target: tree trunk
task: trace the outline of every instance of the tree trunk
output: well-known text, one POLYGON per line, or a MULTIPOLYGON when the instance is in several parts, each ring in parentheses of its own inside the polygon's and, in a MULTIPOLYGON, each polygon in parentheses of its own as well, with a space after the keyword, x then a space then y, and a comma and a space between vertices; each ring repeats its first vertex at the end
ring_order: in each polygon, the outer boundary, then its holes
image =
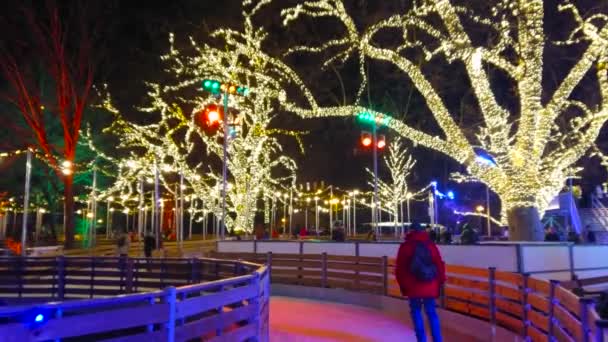
POLYGON ((544 234, 538 211, 538 209, 534 207, 516 207, 507 211, 507 216, 509 228, 509 239, 512 241, 544 241, 544 234))
POLYGON ((64 201, 65 205, 64 222, 65 242, 64 243, 65 249, 73 248, 74 236, 74 207, 73 184, 73 175, 69 175, 64 177, 64 201))

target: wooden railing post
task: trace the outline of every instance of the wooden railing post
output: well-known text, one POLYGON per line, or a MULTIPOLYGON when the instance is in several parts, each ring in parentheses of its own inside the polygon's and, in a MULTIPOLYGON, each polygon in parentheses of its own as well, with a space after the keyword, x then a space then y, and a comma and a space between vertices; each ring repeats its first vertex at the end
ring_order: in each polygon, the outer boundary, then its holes
POLYGON ((267 254, 267 259, 266 263, 268 268, 268 280, 270 283, 271 279, 272 266, 272 262, 273 256, 272 258, 272 253, 270 250, 267 254))
POLYGON ((271 293, 270 284, 271 279, 270 276, 270 269, 268 269, 262 284, 264 288, 264 304, 263 319, 262 342, 268 342, 269 340, 270 316, 269 318, 270 312, 270 297, 271 293))
POLYGON ((382 273, 383 285, 382 294, 385 296, 389 295, 388 294, 388 257, 383 255, 382 260, 382 273))
POLYGON ((94 294, 94 290, 95 272, 95 257, 93 256, 91 257, 90 258, 91 263, 90 268, 91 266, 90 275, 90 288, 89 290, 90 298, 93 298, 94 294))
POLYGON ((260 273, 254 271, 253 276, 251 281, 255 286, 257 292, 255 297, 249 300, 248 305, 254 305, 253 313, 247 323, 249 324, 253 324, 258 337, 255 341, 260 341, 260 337, 262 328, 262 324, 261 320, 263 305, 263 299, 260 298, 263 291, 261 287, 262 282, 261 281, 260 273))
POLYGON ((132 293, 133 291, 133 259, 127 257, 126 261, 125 290, 126 293, 132 293))
POLYGON ((489 306, 489 318, 491 325, 491 335, 493 340, 496 333, 496 292, 495 279, 495 275, 496 267, 489 267, 488 270, 489 298, 488 302, 489 306))
POLYGON ((530 324, 529 317, 529 312, 531 308, 530 306, 528 297, 530 292, 529 285, 529 274, 522 274, 522 310, 523 332, 524 339, 528 339, 529 333, 528 328, 530 324))
POLYGON ((168 321, 166 325, 166 329, 167 337, 166 341, 171 342, 175 342, 175 331, 176 309, 176 287, 170 286, 165 290, 166 294, 165 299, 169 305, 169 316, 168 321))
POLYGON ((327 281, 327 254, 325 251, 323 254, 322 252, 321 267, 321 286, 322 288, 326 288, 328 286, 327 281))
POLYGON ((16 271, 18 283, 18 297, 22 299, 22 294, 24 285, 23 270, 25 261, 25 257, 21 256, 17 256, 19 257, 15 257, 15 261, 16 271))
POLYGON ((64 300, 65 292, 65 256, 61 255, 57 257, 57 297, 60 301, 64 300))
POLYGON ((589 325, 589 310, 593 303, 593 299, 589 298, 579 298, 580 308, 580 312, 581 330, 583 338, 582 342, 590 342, 589 339, 590 328, 589 325))
POLYGON ((549 341, 553 341, 555 337, 554 329, 555 317, 554 313, 555 311, 555 305, 557 302, 556 293, 556 289, 560 282, 552 279, 550 282, 549 304, 548 331, 548 335, 549 341))
POLYGON ((597 320, 596 323, 596 328, 597 326, 595 340, 597 342, 608 342, 608 339, 605 338, 605 333, 608 332, 608 320, 597 320))
POLYGON ((192 284, 195 284, 200 282, 200 263, 199 259, 195 258, 192 258, 191 261, 191 279, 190 279, 192 284))

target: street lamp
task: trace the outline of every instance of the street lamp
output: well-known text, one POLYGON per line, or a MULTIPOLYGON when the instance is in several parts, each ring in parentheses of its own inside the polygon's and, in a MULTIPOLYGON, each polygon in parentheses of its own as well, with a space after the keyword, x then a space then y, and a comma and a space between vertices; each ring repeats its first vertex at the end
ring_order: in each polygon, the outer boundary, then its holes
POLYGON ((305 201, 306 202, 305 211, 305 229, 308 230, 308 206, 311 200, 308 196, 305 201))
POLYGON ((318 203, 319 197, 317 196, 314 197, 315 203, 315 230, 318 237, 319 229, 319 210, 318 203))
MULTIPOLYGON (((485 184, 486 188, 486 213, 487 217, 488 235, 490 238, 491 234, 491 224, 490 217, 491 219, 490 212, 489 187, 488 184, 485 184)), ((496 162, 492 159, 484 156, 478 155, 475 160, 479 163, 489 167, 495 167, 497 166, 496 162)))

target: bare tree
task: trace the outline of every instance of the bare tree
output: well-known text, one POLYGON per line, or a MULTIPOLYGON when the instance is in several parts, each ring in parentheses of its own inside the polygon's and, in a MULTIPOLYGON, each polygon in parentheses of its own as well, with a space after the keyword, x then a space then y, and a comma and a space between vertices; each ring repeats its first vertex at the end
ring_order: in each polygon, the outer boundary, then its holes
POLYGON ((23 14, 33 40, 27 48, 33 57, 29 60, 24 60, 24 55, 20 55, 12 48, 5 45, 0 53, 0 68, 10 87, 10 92, 5 96, 18 110, 29 127, 37 148, 43 152, 47 161, 64 183, 65 219, 65 248, 72 247, 74 235, 74 201, 73 186, 76 152, 82 118, 93 82, 94 72, 92 43, 86 20, 81 12, 69 31, 58 7, 53 2, 48 2, 46 15, 36 15, 35 10, 31 8, 24 9, 23 14), (63 144, 53 144, 49 138, 47 114, 60 121, 63 132, 63 144), (47 76, 50 80, 42 79, 47 76))

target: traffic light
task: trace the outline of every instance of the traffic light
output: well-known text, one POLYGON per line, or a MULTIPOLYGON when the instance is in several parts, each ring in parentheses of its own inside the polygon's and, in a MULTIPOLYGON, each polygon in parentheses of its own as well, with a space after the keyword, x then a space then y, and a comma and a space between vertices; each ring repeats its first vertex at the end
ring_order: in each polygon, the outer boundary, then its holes
POLYGON ((215 80, 205 79, 203 82, 203 89, 210 92, 215 94, 220 92, 220 88, 221 86, 220 82, 215 80))
POLYGON ((371 133, 370 133, 366 131, 362 131, 361 134, 361 143, 364 147, 368 147, 372 145, 373 141, 371 133))
POLYGON ((238 86, 234 84, 228 83, 222 83, 216 80, 204 79, 202 85, 204 90, 214 94, 227 93, 232 95, 236 95, 247 96, 249 92, 249 88, 242 86, 238 86))
POLYGON ((223 120, 224 115, 222 107, 214 104, 211 104, 195 114, 197 122, 206 133, 210 135, 214 135, 220 127, 223 120))
POLYGON ((386 139, 384 135, 379 135, 377 141, 377 148, 379 149, 383 149, 386 145, 386 139))
POLYGON ((387 115, 378 113, 379 114, 375 114, 367 112, 361 112, 357 114, 357 117, 360 122, 368 124, 375 123, 376 126, 385 126, 389 124, 391 120, 391 117, 387 115))

